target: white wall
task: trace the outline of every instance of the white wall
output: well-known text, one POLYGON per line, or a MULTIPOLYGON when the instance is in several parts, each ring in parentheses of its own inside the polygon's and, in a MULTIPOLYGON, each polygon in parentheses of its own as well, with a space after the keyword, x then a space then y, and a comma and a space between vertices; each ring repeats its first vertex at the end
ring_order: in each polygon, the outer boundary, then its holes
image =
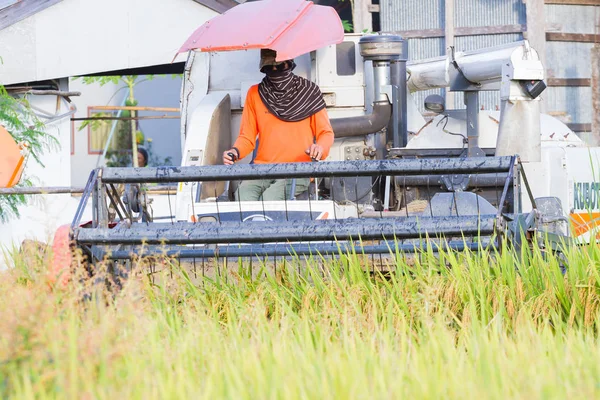
MULTIPOLYGON (((193 31, 217 13, 191 0, 63 0, 63 1, 9 27, 0 32, 0 55, 3 59, 0 69, 0 84, 9 84, 50 79, 115 70, 170 63, 176 52, 193 31)), ((185 54, 179 57, 176 61, 185 61, 185 54)))
MULTIPOLYGON (((30 158, 24 170, 25 175, 34 179, 34 186, 63 186, 84 187, 91 171, 96 167, 99 155, 88 155, 88 129, 78 130, 81 121, 70 122, 70 116, 45 127, 46 131, 56 138, 60 144, 42 154, 43 167, 30 158), (71 142, 73 138, 74 154, 71 156, 71 142)), ((55 231, 61 225, 71 223, 81 197, 77 195, 36 195, 30 197, 30 204, 20 209, 21 217, 6 224, 0 224, 0 270, 6 267, 7 263, 3 255, 3 249, 18 248, 24 239, 31 239, 51 243, 55 231)), ((118 105, 126 94, 127 90, 118 90, 122 85, 107 84, 103 86, 96 84, 86 85, 80 80, 60 79, 60 90, 81 91, 81 96, 70 98, 76 104, 77 110, 73 117, 87 117, 88 106, 107 105, 118 105)), ((146 120, 143 128, 147 138, 152 138, 154 151, 163 158, 170 155, 175 165, 179 165, 181 156, 179 124, 178 118, 169 120, 146 120)), ((142 83, 135 89, 136 97, 142 105, 162 107, 179 107, 180 78, 158 77, 153 80, 142 83)), ((30 96, 31 104, 50 113, 64 113, 69 110, 63 102, 60 110, 56 110, 56 96, 30 96)), ((167 202, 174 199, 157 198, 155 202, 155 210, 168 210, 167 202)), ((83 220, 89 220, 91 216, 89 203, 83 220)))
MULTIPOLYGON (((116 104, 122 99, 121 94, 109 101, 116 88, 112 85, 83 87, 80 82, 69 82, 65 77, 170 63, 184 40, 203 23, 217 13, 191 0, 63 0, 63 1, 9 27, 0 32, 0 84, 8 85, 59 78, 62 90, 83 91, 83 96, 72 98, 79 110, 75 116, 87 116, 87 105, 116 104)), ((36 178, 35 184, 41 186, 83 186, 91 170, 96 167, 97 156, 89 156, 87 149, 87 131, 73 130, 75 154, 71 157, 71 121, 67 118, 46 127, 59 141, 60 148, 49 151, 42 156, 43 168, 30 159, 23 173, 36 178)), ((28 206, 21 209, 21 218, 0 226, 0 268, 5 265, 1 249, 20 245, 25 238, 50 242, 57 227, 71 222, 79 201, 79 196, 61 195, 36 195, 28 206)), ((149 99, 157 99, 156 105, 163 105, 160 100, 167 100, 168 106, 179 107, 180 81, 175 81, 170 85, 159 84, 163 91, 149 89, 149 99), (177 93, 175 104, 173 93, 177 93)), ((56 96, 38 96, 31 99, 32 104, 52 112, 56 112, 56 96)), ((175 161, 180 150, 179 140, 157 144, 167 152, 173 144, 175 161)), ((173 120, 176 126, 174 136, 177 140, 179 132, 177 120, 173 120)), ((171 131, 171 127, 161 126, 159 132, 171 131)), ((186 55, 182 54, 175 61, 185 61, 186 55)), ((65 112, 67 107, 63 106, 60 112, 65 112)))

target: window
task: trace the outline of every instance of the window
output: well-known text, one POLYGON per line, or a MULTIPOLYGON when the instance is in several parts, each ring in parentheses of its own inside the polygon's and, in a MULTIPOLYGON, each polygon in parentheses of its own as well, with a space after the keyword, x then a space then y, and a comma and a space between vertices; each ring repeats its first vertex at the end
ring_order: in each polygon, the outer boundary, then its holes
POLYGON ((88 110, 88 116, 89 120, 85 121, 88 131, 88 154, 103 154, 107 142, 110 138, 111 142, 107 149, 110 151, 116 151, 120 147, 127 150, 127 146, 123 147, 125 140, 129 145, 130 139, 130 127, 128 126, 129 120, 125 120, 109 119, 116 117, 123 117, 123 115, 118 115, 119 110, 107 110, 105 109, 99 110, 89 107, 88 110))
POLYGON ((337 75, 342 76, 353 76, 356 72, 356 59, 355 42, 342 42, 336 46, 336 55, 337 75))

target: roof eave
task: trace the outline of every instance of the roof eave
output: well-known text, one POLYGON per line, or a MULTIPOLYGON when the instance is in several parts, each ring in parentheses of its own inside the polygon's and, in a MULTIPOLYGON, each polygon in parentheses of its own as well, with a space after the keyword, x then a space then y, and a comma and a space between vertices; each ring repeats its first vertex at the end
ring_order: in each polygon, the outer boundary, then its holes
POLYGON ((47 0, 43 1, 35 0, 22 0, 14 4, 1 10, 0 11, 0 31, 41 11, 63 0, 47 0))
POLYGON ((219 13, 223 13, 226 11, 239 4, 241 4, 234 0, 193 0, 196 2, 210 9, 219 13))

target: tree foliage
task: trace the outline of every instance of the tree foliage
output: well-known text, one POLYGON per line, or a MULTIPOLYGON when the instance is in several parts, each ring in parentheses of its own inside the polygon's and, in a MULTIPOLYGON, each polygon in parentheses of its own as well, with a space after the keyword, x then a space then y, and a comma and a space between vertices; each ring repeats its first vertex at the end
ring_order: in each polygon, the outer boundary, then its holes
MULTIPOLYGON (((115 136, 111 139, 112 145, 108 147, 106 154, 106 166, 111 167, 123 167, 132 165, 132 159, 131 155, 132 149, 132 134, 136 134, 136 141, 137 145, 144 145, 146 141, 137 121, 133 124, 128 120, 117 120, 115 123, 115 136), (135 133, 133 128, 135 125, 135 133)), ((138 75, 126 75, 122 76, 102 76, 75 78, 73 79, 81 79, 83 83, 87 85, 96 84, 103 86, 110 83, 116 85, 123 84, 123 86, 117 89, 109 101, 110 102, 115 95, 125 88, 128 92, 127 99, 125 103, 128 106, 137 106, 138 102, 135 98, 135 87, 140 83, 154 79, 156 75, 145 75, 142 80, 138 75)), ((97 129, 108 124, 112 125, 112 120, 99 119, 103 117, 116 116, 111 112, 105 113, 95 113, 90 120, 85 121, 80 125, 79 131, 90 125, 91 129, 97 129)), ((147 145, 146 150, 149 156, 148 165, 167 165, 171 163, 171 157, 167 157, 162 159, 153 153, 152 144, 151 139, 147 139, 147 145)), ((131 111, 125 110, 116 115, 125 118, 136 116, 136 111, 131 111)), ((173 79, 183 76, 180 74, 170 74, 173 79)))
MULTIPOLYGON (((29 102, 26 96, 22 98, 16 98, 10 95, 2 85, 0 85, 0 124, 3 125, 17 143, 25 142, 29 145, 30 155, 36 162, 43 166, 43 164, 40 158, 43 153, 58 144, 58 140, 44 130, 44 125, 31 109, 29 102)), ((19 217, 19 208, 27 203, 27 198, 23 195, 10 195, 4 196, 0 195, 0 222, 6 222, 11 219, 19 217)), ((32 182, 31 179, 25 175, 17 187, 22 187, 31 186, 32 182)))

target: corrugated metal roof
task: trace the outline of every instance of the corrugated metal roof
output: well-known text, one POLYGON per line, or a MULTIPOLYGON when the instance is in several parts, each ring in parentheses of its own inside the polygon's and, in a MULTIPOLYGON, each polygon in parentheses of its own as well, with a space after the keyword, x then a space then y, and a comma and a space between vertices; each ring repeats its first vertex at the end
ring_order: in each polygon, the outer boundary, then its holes
POLYGON ((381 30, 386 31, 408 30, 444 28, 444 0, 420 0, 416 1, 412 0, 405 1, 393 0, 380 0, 380 12, 381 30))
POLYGON ((590 34, 599 33, 600 17, 600 7, 596 6, 557 5, 551 4, 545 5, 546 23, 546 27, 547 31, 559 31, 571 33, 585 33, 590 34))
POLYGON ((526 12, 525 4, 520 0, 456 0, 454 20, 457 27, 492 26, 497 25, 526 24, 526 12))
MULTIPOLYGON (((592 43, 563 42, 546 42, 546 64, 547 76, 559 78, 591 78, 591 55, 592 43)), ((592 121, 592 108, 591 104, 592 96, 591 87, 549 87, 543 95, 547 112, 565 114, 556 116, 567 122, 578 123, 588 123, 592 121)), ((600 33, 600 6, 560 5, 545 5, 546 23, 547 31, 588 34, 600 33)))
POLYGON ((563 78, 591 78, 591 51, 593 43, 556 42, 555 42, 546 42, 546 68, 548 76, 563 78))
POLYGON ((548 112, 566 112, 569 118, 568 122, 583 123, 589 123, 592 119, 592 110, 590 105, 591 99, 591 87, 549 87, 542 96, 546 101, 546 107, 548 112))
POLYGON ((43 1, 33 0, 20 0, 16 2, 11 2, 6 0, 3 2, 4 8, 0 9, 0 31, 41 11, 63 0, 47 0, 43 1))
POLYGON ((408 45, 409 61, 437 57, 445 54, 445 44, 443 38, 428 38, 424 39, 408 39, 408 45))
MULTIPOLYGON (((433 29, 445 29, 445 9, 443 0, 380 0, 380 17, 382 31, 399 31, 433 29)), ((455 0, 454 24, 458 28, 507 25, 526 25, 526 5, 524 0, 455 0)), ((591 74, 591 60, 590 51, 593 44, 587 43, 559 42, 546 42, 546 61, 547 75, 559 78, 589 78, 591 74)), ((600 6, 557 5, 547 4, 545 8, 547 30, 571 33, 600 34, 600 6)), ((592 120, 591 97, 591 87, 549 87, 543 94, 547 111, 566 114, 567 122, 580 123, 588 123, 592 120)), ((454 42, 457 51, 468 51, 516 41, 523 39, 523 34, 512 34, 461 36, 455 37, 454 42)), ((409 39, 409 60, 429 58, 445 54, 445 38, 409 39)), ((480 92, 480 102, 486 109, 495 109, 500 106, 499 92, 480 92)), ((423 100, 430 93, 444 94, 443 89, 414 94, 419 109, 424 112, 423 100)), ((464 108, 463 93, 459 92, 454 94, 455 108, 464 108)))
POLYGON ((523 34, 501 34, 497 35, 485 35, 467 36, 455 37, 455 47, 457 51, 468 51, 505 44, 522 40, 523 38, 523 34))
MULTIPOLYGON (((445 8, 443 0, 380 0, 380 13, 381 27, 383 31, 394 31, 428 29, 445 29, 445 8)), ((524 24, 526 19, 525 6, 521 0, 456 0, 454 17, 456 27, 467 27, 524 24)), ((455 38, 455 48, 459 51, 466 51, 522 40, 522 34, 501 34, 495 35, 461 36, 455 38)), ((444 55, 446 46, 444 38, 425 38, 423 39, 409 39, 409 60, 424 59, 444 55)), ((480 103, 487 108, 494 109, 500 104, 498 92, 481 92, 480 97, 480 103)), ((434 93, 443 95, 445 91, 439 89, 414 94, 420 110, 424 112, 423 101, 427 95, 434 93)), ((464 108, 463 93, 455 93, 455 108, 464 108)))

